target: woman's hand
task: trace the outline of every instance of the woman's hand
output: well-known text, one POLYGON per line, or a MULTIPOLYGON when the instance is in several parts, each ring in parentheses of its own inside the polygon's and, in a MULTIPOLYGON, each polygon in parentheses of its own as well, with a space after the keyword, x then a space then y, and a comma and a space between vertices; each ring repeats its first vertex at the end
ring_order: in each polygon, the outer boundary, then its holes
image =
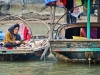
POLYGON ((20 44, 22 42, 20 41, 15 41, 16 44, 20 44))
POLYGON ((30 43, 27 41, 23 41, 24 44, 30 43))

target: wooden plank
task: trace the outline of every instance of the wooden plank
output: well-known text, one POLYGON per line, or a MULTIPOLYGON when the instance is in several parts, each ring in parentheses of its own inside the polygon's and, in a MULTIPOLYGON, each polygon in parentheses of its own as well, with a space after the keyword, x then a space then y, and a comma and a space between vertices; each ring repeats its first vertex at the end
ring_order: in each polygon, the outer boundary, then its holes
POLYGON ((79 42, 77 41, 84 42, 100 42, 100 39, 78 39, 80 40, 76 39, 54 39, 50 40, 50 43, 53 42, 79 42))
POLYGON ((53 51, 58 52, 98 52, 96 51, 100 52, 100 48, 52 48, 53 51))
POLYGON ((69 47, 74 48, 88 48, 86 47, 90 48, 93 48, 100 47, 100 42, 96 41, 92 42, 94 41, 89 42, 85 41, 81 42, 82 41, 70 41, 72 42, 69 41, 65 42, 51 42, 50 45, 52 47, 64 48, 62 47, 71 48, 69 47))
POLYGON ((22 48, 9 50, 5 48, 1 48, 0 50, 0 54, 20 54, 33 53, 36 51, 42 50, 45 49, 45 46, 40 46, 42 47, 29 48, 31 49, 27 48, 29 49, 24 49, 22 48))

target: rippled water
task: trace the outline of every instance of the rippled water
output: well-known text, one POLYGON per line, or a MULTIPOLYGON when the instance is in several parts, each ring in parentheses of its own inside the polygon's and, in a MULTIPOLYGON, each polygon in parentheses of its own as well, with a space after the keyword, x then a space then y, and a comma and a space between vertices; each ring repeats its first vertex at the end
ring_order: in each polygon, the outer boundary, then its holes
POLYGON ((99 75, 100 71, 99 73, 100 65, 91 65, 90 69, 87 64, 75 64, 65 63, 61 63, 55 60, 51 60, 51 59, 44 62, 45 61, 8 61, 10 62, 6 61, 0 62, 0 75, 99 75))

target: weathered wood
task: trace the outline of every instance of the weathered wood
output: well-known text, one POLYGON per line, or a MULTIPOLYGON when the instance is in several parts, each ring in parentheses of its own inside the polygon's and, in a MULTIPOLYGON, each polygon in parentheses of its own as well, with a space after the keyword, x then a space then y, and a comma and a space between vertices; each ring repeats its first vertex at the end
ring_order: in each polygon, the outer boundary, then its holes
POLYGON ((51 3, 50 10, 50 29, 49 33, 50 31, 49 38, 50 39, 54 38, 53 37, 53 27, 52 22, 53 24, 52 15, 52 5, 51 3))
POLYGON ((98 0, 98 19, 97 19, 99 23, 100 21, 100 0, 98 0))
POLYGON ((76 39, 53 39, 49 41, 52 42, 97 42, 98 41, 99 43, 100 39, 78 39, 80 40, 76 39))
POLYGON ((33 52, 45 49, 45 46, 40 46, 42 47, 29 48, 24 48, 26 47, 22 48, 20 47, 16 49, 13 48, 13 49, 0 48, 0 54, 18 54, 31 53, 35 53, 33 52))

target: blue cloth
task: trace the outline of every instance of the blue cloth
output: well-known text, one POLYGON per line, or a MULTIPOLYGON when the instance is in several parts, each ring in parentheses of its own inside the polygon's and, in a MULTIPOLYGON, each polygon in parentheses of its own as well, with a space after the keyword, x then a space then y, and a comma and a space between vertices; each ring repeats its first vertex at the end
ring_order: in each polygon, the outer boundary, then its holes
POLYGON ((5 35, 5 33, 0 33, 0 40, 3 40, 5 35))
MULTIPOLYGON (((56 2, 58 0, 45 0, 45 5, 49 5, 48 6, 52 3, 52 6, 54 6, 56 5, 52 2, 56 2)), ((66 6, 63 6, 59 4, 59 5, 56 6, 63 8, 66 6)))
POLYGON ((45 4, 48 5, 49 3, 57 1, 58 0, 45 0, 45 4))

